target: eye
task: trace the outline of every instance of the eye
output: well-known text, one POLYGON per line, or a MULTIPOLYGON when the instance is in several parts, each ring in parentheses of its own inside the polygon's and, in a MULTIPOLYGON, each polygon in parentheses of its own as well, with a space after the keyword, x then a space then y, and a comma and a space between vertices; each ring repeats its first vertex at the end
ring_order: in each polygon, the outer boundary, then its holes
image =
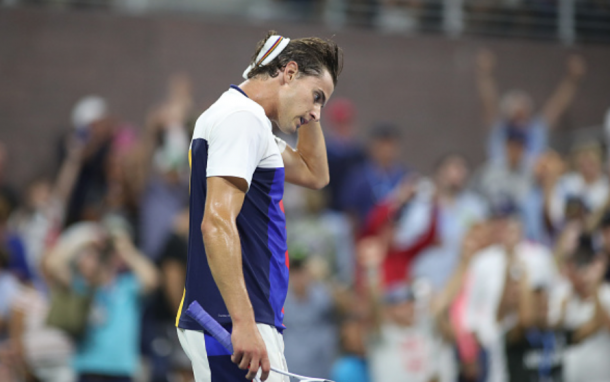
POLYGON ((315 94, 314 92, 314 102, 318 103, 320 102, 322 97, 321 97, 320 93, 316 92, 315 94))

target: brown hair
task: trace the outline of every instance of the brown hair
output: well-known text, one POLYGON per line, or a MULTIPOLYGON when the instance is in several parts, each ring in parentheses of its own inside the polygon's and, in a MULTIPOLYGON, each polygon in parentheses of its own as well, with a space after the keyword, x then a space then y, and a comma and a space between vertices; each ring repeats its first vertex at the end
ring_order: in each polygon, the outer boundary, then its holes
POLYGON ((271 77, 276 77, 279 71, 286 66, 289 62, 294 61, 298 64, 299 71, 308 76, 320 76, 325 68, 329 71, 335 86, 343 65, 343 55, 341 50, 336 43, 330 40, 325 40, 315 37, 292 39, 281 53, 273 60, 269 64, 262 66, 257 66, 255 64, 258 55, 267 39, 271 36, 279 34, 275 31, 271 30, 267 34, 258 44, 250 63, 255 65, 254 67, 248 74, 248 79, 263 75, 267 75, 271 77))

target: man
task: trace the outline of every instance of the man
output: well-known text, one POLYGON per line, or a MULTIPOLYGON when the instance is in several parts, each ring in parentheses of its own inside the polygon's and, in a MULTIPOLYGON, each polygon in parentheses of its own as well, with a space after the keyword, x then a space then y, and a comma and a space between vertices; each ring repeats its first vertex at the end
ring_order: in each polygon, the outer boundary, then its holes
MULTIPOLYGON (((463 240, 466 233, 473 225, 484 220, 487 214, 487 205, 480 196, 466 188, 470 173, 469 166, 465 157, 460 154, 452 153, 442 157, 437 161, 433 178, 435 192, 415 200, 427 209, 433 209, 436 202, 437 218, 436 242, 431 246, 425 249, 415 260, 412 271, 412 278, 424 278, 431 282, 436 290, 440 290, 450 277, 459 259, 460 244, 463 240)), ((401 225, 399 230, 403 235, 409 235, 410 227, 401 225)))
POLYGON ((483 114, 484 124, 491 127, 487 145, 488 157, 492 162, 507 162, 506 140, 511 129, 521 130, 525 135, 525 148, 523 158, 523 165, 531 167, 539 155, 547 149, 548 132, 557 126, 561 118, 572 102, 581 80, 586 73, 586 63, 582 57, 577 55, 570 56, 566 63, 566 73, 552 94, 547 100, 539 112, 534 111, 532 98, 525 92, 520 90, 513 90, 508 92, 500 99, 497 85, 494 75, 496 64, 496 56, 486 49, 478 54, 476 76, 477 86, 483 107, 483 114))
POLYGON ((558 272, 551 253, 544 246, 526 241, 522 235, 522 228, 515 204, 508 202, 491 205, 491 240, 497 243, 477 252, 468 268, 469 280, 466 287, 466 305, 463 319, 466 329, 473 333, 481 345, 486 349, 489 359, 489 382, 507 382, 504 342, 503 336, 512 319, 518 296, 518 278, 521 273, 527 272, 531 285, 544 285, 554 289, 558 284, 558 272))
MULTIPOLYGON (((342 65, 341 51, 335 43, 315 38, 287 39, 271 31, 258 45, 254 58, 244 74, 246 81, 238 86, 233 85, 197 120, 189 153, 191 166, 189 250, 185 291, 177 318, 178 334, 182 345, 192 362, 196 381, 243 381, 246 368, 246 379, 252 380, 262 367, 261 380, 267 380, 271 365, 285 370, 282 335, 283 305, 287 293, 288 279, 286 232, 282 201, 284 181, 315 189, 323 188, 329 181, 325 144, 319 121, 321 109, 333 93, 342 65), (192 301, 198 301, 209 314, 232 332, 233 357, 224 351, 220 345, 201 331, 201 327, 184 313, 192 301), (295 150, 271 134, 272 120, 285 133, 299 132, 295 150)), ((280 381, 282 377, 274 372, 269 380, 280 381)))

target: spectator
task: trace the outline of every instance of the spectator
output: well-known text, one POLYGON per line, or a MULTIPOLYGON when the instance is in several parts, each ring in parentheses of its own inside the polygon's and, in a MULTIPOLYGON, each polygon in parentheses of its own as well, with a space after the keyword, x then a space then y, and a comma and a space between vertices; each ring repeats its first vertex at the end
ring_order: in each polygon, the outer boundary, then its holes
POLYGON ((93 300, 84 335, 78 345, 74 361, 74 367, 79 376, 79 382, 97 381, 101 378, 114 381, 131 381, 137 371, 139 359, 139 340, 141 316, 140 299, 142 295, 151 291, 157 286, 157 272, 153 264, 136 249, 127 233, 117 225, 106 230, 96 223, 82 223, 65 232, 45 260, 45 267, 54 283, 59 287, 68 289, 78 294, 92 293, 93 300))
POLYGON ((567 73, 555 91, 547 101, 538 115, 534 114, 533 103, 529 95, 522 91, 513 90, 509 92, 499 102, 497 86, 493 74, 496 64, 496 57, 490 51, 481 51, 477 58, 477 85, 483 106, 484 124, 491 127, 488 143, 488 159, 495 163, 504 163, 509 160, 506 141, 509 137, 509 133, 519 129, 523 134, 524 154, 521 159, 523 168, 531 168, 535 160, 543 151, 547 149, 548 131, 556 126, 562 115, 572 102, 579 83, 586 71, 585 62, 580 56, 571 56, 567 62, 567 73))
POLYGON ((144 138, 139 148, 135 176, 142 194, 140 201, 140 238, 142 251, 151 259, 157 259, 164 243, 172 228, 173 218, 188 204, 188 163, 189 137, 187 127, 193 105, 190 80, 185 75, 175 75, 170 78, 167 99, 149 114, 144 138))
POLYGON ((548 149, 537 161, 534 170, 534 182, 526 195, 521 208, 521 217, 524 227, 524 234, 527 239, 540 243, 549 247, 552 246, 555 235, 554 229, 550 223, 549 210, 549 201, 558 181, 565 170, 565 165, 563 160, 557 152, 548 149))
POLYGON ((610 182, 603 170, 603 157, 600 145, 596 141, 575 147, 572 151, 574 171, 563 176, 557 183, 549 201, 549 217, 554 228, 560 230, 574 206, 584 209, 585 214, 595 212, 605 207, 610 195, 610 182))
POLYGON ((365 342, 363 336, 363 325, 362 320, 354 316, 348 316, 342 323, 340 329, 340 339, 342 355, 336 360, 333 366, 331 376, 332 380, 336 382, 370 382, 368 364, 366 358, 366 351, 365 342))
POLYGON ((506 132, 505 150, 507 159, 505 162, 501 162, 489 160, 478 170, 473 179, 473 188, 482 195, 492 204, 501 202, 507 200, 515 204, 520 207, 525 201, 526 196, 530 191, 532 184, 531 169, 525 166, 523 159, 525 155, 526 145, 525 141, 526 135, 522 129, 512 128, 508 128, 506 132))
POLYGON ((323 261, 329 265, 334 280, 346 286, 352 285, 355 271, 354 250, 354 237, 348 220, 341 214, 330 212, 325 208, 325 201, 324 194, 316 191, 301 189, 301 200, 304 210, 300 212, 294 208, 287 211, 287 226, 291 228, 288 232, 288 242, 294 247, 304 251, 312 257, 323 261))
MULTIPOLYGON (((377 237, 385 241, 385 255, 382 262, 382 285, 387 286, 405 282, 410 279, 412 263, 420 253, 435 241, 437 229, 437 209, 434 201, 429 208, 417 208, 412 201, 417 192, 417 185, 421 182, 416 178, 407 176, 386 199, 374 207, 367 218, 364 228, 360 238, 377 237), (397 221, 407 221, 397 228, 397 221)), ((360 273, 367 271, 359 269, 360 273)))
MULTIPOLYGON (((337 353, 338 335, 334 320, 335 303, 333 293, 323 284, 319 281, 314 280, 311 268, 311 260, 307 260, 304 255, 291 258, 290 267, 290 282, 289 289, 285 304, 285 312, 284 323, 288 330, 284 333, 285 353, 286 361, 290 371, 298 374, 321 378, 325 378, 330 374, 333 361, 337 353)), ((296 251, 292 250, 292 255, 295 256, 296 251)))
MULTIPOLYGON (((74 134, 83 144, 82 164, 72 193, 69 200, 66 218, 66 226, 82 220, 95 220, 100 218, 103 212, 101 209, 107 186, 105 166, 116 128, 114 120, 110 117, 106 101, 98 96, 86 96, 79 100, 72 110, 72 121, 75 130, 74 134)), ((69 138, 66 142, 70 142, 69 138)))
POLYGON ((27 188, 25 201, 23 206, 13 213, 9 222, 14 231, 24 238, 24 244, 27 256, 28 266, 37 273, 37 281, 42 281, 38 272, 42 258, 47 248, 58 236, 64 224, 66 213, 67 202, 73 190, 76 179, 82 165, 83 143, 71 136, 66 146, 67 154, 60 168, 57 178, 54 182, 44 177, 35 179, 27 188))
POLYGON ((448 305, 455 296, 454 291, 459 289, 463 274, 458 274, 455 281, 442 297, 434 302, 424 284, 411 284, 397 283, 382 290, 380 268, 384 254, 384 239, 371 237, 360 242, 358 258, 367 270, 367 277, 370 323, 368 348, 371 374, 373 382, 412 381, 430 382, 435 381, 447 382, 455 380, 457 372, 451 348, 444 341, 453 341, 453 335, 448 323, 448 305))
POLYGON ((40 382, 72 382, 77 379, 71 364, 74 348, 71 338, 59 329, 51 327, 46 324, 50 306, 46 295, 30 285, 24 285, 14 300, 12 306, 11 319, 10 344, 15 355, 15 368, 28 371, 40 382))
POLYGON ((353 169, 361 164, 365 158, 365 153, 363 147, 357 140, 355 136, 355 122, 356 112, 355 107, 350 100, 343 98, 338 98, 331 101, 326 108, 326 141, 328 160, 330 181, 325 191, 329 194, 329 208, 338 211, 343 211, 343 201, 341 197, 341 190, 345 188, 345 183, 349 178, 347 177, 353 169))
POLYGON ((382 201, 399 184, 406 172, 405 168, 399 163, 398 158, 400 147, 399 139, 400 135, 396 126, 385 124, 376 126, 371 132, 370 143, 368 150, 368 159, 361 165, 350 172, 341 191, 341 197, 345 204, 345 210, 354 215, 358 226, 362 223, 374 205, 382 201))
MULTIPOLYGON (((423 201, 428 209, 433 209, 436 202, 438 218, 436 233, 434 243, 422 251, 415 259, 411 274, 416 279, 423 278, 429 281, 436 290, 440 290, 445 284, 458 262, 459 258, 459 249, 465 234, 473 225, 484 220, 487 214, 487 207, 482 198, 466 189, 469 175, 468 163, 462 155, 456 154, 451 154, 442 157, 437 163, 435 167, 434 181, 435 197, 423 201)), ((399 223, 397 236, 401 236, 401 224, 399 223)), ((421 198, 416 198, 414 203, 421 202, 421 198)))
POLYGON ((558 274, 551 254, 546 248, 538 244, 525 241, 522 236, 522 230, 514 204, 492 206, 492 229, 493 241, 497 243, 481 251, 475 256, 468 272, 470 280, 466 289, 465 325, 475 336, 488 353, 489 361, 489 382, 506 382, 506 366, 503 354, 503 329, 515 309, 518 289, 512 277, 516 274, 516 269, 526 269, 532 283, 541 283, 554 287, 557 283, 558 274), (520 268, 516 265, 524 263, 520 268))
POLYGON ((193 379, 191 363, 180 345, 175 328, 176 315, 182 300, 186 276, 189 218, 189 209, 184 209, 174 220, 173 230, 170 234, 160 254, 158 261, 158 266, 160 273, 160 287, 156 292, 146 313, 147 317, 142 325, 145 325, 143 337, 147 351, 151 356, 151 382, 165 382, 169 381, 188 382, 193 379))
POLYGON ((607 265, 607 259, 606 255, 595 250, 590 239, 580 238, 579 243, 566 260, 565 272, 570 283, 571 291, 564 303, 564 314, 562 323, 568 330, 581 331, 582 342, 569 351, 565 360, 565 382, 592 381, 606 381, 610 375, 610 366, 606 355, 610 353, 610 284, 603 281, 603 275, 607 265))

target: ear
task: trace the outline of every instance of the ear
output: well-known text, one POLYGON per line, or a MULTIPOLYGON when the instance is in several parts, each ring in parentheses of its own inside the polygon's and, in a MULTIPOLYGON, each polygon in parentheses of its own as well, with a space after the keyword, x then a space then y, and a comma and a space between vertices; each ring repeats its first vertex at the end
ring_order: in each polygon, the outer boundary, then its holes
POLYGON ((291 82, 296 79, 299 69, 298 64, 294 61, 290 61, 285 67, 283 72, 284 76, 284 81, 287 83, 291 82))

